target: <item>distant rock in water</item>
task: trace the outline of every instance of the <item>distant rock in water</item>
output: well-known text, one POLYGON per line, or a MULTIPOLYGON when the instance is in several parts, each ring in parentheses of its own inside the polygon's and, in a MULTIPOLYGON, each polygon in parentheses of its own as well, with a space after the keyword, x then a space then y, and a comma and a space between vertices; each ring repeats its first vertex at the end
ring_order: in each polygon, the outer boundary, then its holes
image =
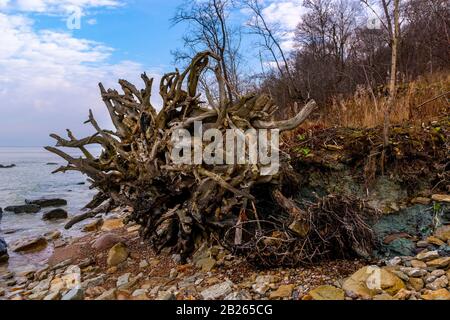
POLYGON ((58 164, 59 163, 50 162, 45 165, 52 166, 57 166, 58 164))
POLYGON ((36 205, 42 207, 40 208, 53 207, 58 207, 67 205, 67 201, 63 199, 60 199, 56 198, 54 199, 45 199, 29 200, 25 200, 26 204, 31 205, 36 205))
POLYGON ((0 263, 4 263, 4 262, 8 261, 9 257, 7 251, 7 244, 3 238, 0 238, 0 263))
POLYGON ((5 208, 4 210, 7 212, 14 212, 15 214, 28 213, 36 213, 40 211, 41 209, 42 208, 38 205, 32 204, 25 204, 27 205, 15 206, 10 206, 5 208))
POLYGON ((0 169, 7 169, 16 167, 16 166, 15 164, 7 165, 1 165, 0 163, 0 169))
POLYGON ((62 209, 56 209, 45 213, 44 212, 42 219, 45 220, 55 220, 66 219, 68 216, 68 212, 62 209))
POLYGON ((3 211, 1 207, 0 208, 0 223, 1 223, 3 215, 3 211))

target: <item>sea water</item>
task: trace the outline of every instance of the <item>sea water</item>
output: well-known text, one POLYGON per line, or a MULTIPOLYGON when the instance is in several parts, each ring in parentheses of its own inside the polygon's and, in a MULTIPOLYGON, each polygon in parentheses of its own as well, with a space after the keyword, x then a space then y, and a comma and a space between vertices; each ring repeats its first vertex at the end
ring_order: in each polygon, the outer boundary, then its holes
MULTIPOLYGON (((6 206, 23 205, 26 199, 55 198, 67 199, 68 205, 63 207, 71 216, 79 214, 84 206, 95 196, 96 190, 90 190, 85 176, 75 171, 70 171, 63 173, 52 174, 59 166, 68 164, 64 160, 40 147, 0 147, 0 164, 5 165, 15 164, 15 168, 0 169, 0 206, 3 210, 6 206)), ((52 231, 60 231, 63 238, 72 237, 81 233, 79 226, 69 231, 64 230, 65 221, 54 222, 42 221, 42 214, 53 208, 44 208, 37 214, 16 214, 3 211, 3 217, 0 223, 0 237, 4 238, 9 245, 18 240, 28 237, 40 236, 52 231)), ((44 261, 47 255, 51 254, 52 245, 44 251, 38 254, 16 254, 9 250, 10 257, 9 268, 24 267, 44 261)), ((82 153, 70 151, 72 156, 79 157, 82 153)), ((92 153, 99 153, 98 149, 92 149, 92 153)))

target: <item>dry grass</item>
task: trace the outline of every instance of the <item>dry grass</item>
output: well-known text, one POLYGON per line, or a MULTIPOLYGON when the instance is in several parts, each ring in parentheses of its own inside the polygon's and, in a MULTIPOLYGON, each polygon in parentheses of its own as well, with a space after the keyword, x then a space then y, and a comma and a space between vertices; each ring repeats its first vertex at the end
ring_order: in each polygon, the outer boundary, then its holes
MULTIPOLYGON (((450 114, 450 95, 443 96, 431 102, 424 104, 424 103, 450 90, 450 73, 441 73, 424 76, 411 82, 400 85, 399 84, 395 107, 392 112, 391 117, 391 121, 394 125, 406 121, 414 123, 420 123, 435 119, 444 114, 450 114)), ((335 126, 339 126, 363 128, 371 128, 383 124, 383 119, 388 97, 386 88, 383 88, 378 92, 374 92, 366 88, 359 88, 351 98, 339 100, 335 98, 330 107, 324 108, 319 118, 307 124, 306 127, 313 126, 328 127, 335 126)))

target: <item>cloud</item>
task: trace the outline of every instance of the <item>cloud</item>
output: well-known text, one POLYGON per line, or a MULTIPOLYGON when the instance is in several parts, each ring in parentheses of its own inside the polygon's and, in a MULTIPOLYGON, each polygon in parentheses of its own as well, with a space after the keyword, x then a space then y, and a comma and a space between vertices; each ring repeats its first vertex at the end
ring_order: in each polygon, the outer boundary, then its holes
POLYGON ((96 8, 101 7, 118 7, 124 4, 121 0, 0 0, 0 9, 2 6, 2 2, 6 4, 3 7, 24 12, 52 13, 64 13, 71 10, 75 7, 82 9, 96 8))
POLYGON ((113 83, 120 78, 125 78, 138 85, 142 84, 139 77, 146 67, 134 61, 122 61, 115 63, 108 62, 115 50, 99 42, 75 38, 69 33, 46 30, 33 30, 33 20, 21 15, 9 15, 0 13, 0 69, 0 145, 24 144, 29 145, 43 144, 51 141, 47 137, 50 132, 64 133, 64 129, 71 128, 81 136, 92 132, 88 126, 81 126, 87 117, 88 109, 92 108, 101 124, 108 126, 109 121, 98 92, 97 82, 102 81, 108 87, 118 87, 113 83))

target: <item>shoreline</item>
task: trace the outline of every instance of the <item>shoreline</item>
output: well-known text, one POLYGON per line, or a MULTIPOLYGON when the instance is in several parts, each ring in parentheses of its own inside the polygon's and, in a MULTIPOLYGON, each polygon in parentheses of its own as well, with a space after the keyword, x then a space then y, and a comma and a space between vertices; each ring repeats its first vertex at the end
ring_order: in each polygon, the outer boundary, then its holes
POLYGON ((447 288, 450 277, 450 257, 441 256, 437 251, 429 251, 428 258, 419 258, 421 254, 427 256, 427 250, 414 257, 398 257, 385 261, 379 261, 371 268, 362 260, 342 260, 325 262, 309 267, 257 270, 241 258, 233 256, 218 246, 200 248, 189 263, 181 265, 177 256, 164 251, 158 255, 139 237, 139 226, 135 224, 123 225, 129 210, 106 215, 101 225, 98 218, 86 221, 84 225, 86 235, 72 240, 64 246, 55 248, 45 267, 16 273, 0 273, 0 299, 23 300, 157 300, 208 300, 212 299, 241 300, 279 299, 292 300, 366 300, 419 299, 450 298, 447 288), (377 273, 390 285, 379 292, 359 286, 351 287, 352 281, 362 281, 368 283, 370 276, 377 273), (431 266, 427 264, 441 258, 441 266, 431 266), (111 252, 120 257, 111 265, 111 252), (417 283, 423 277, 421 289, 417 283))

